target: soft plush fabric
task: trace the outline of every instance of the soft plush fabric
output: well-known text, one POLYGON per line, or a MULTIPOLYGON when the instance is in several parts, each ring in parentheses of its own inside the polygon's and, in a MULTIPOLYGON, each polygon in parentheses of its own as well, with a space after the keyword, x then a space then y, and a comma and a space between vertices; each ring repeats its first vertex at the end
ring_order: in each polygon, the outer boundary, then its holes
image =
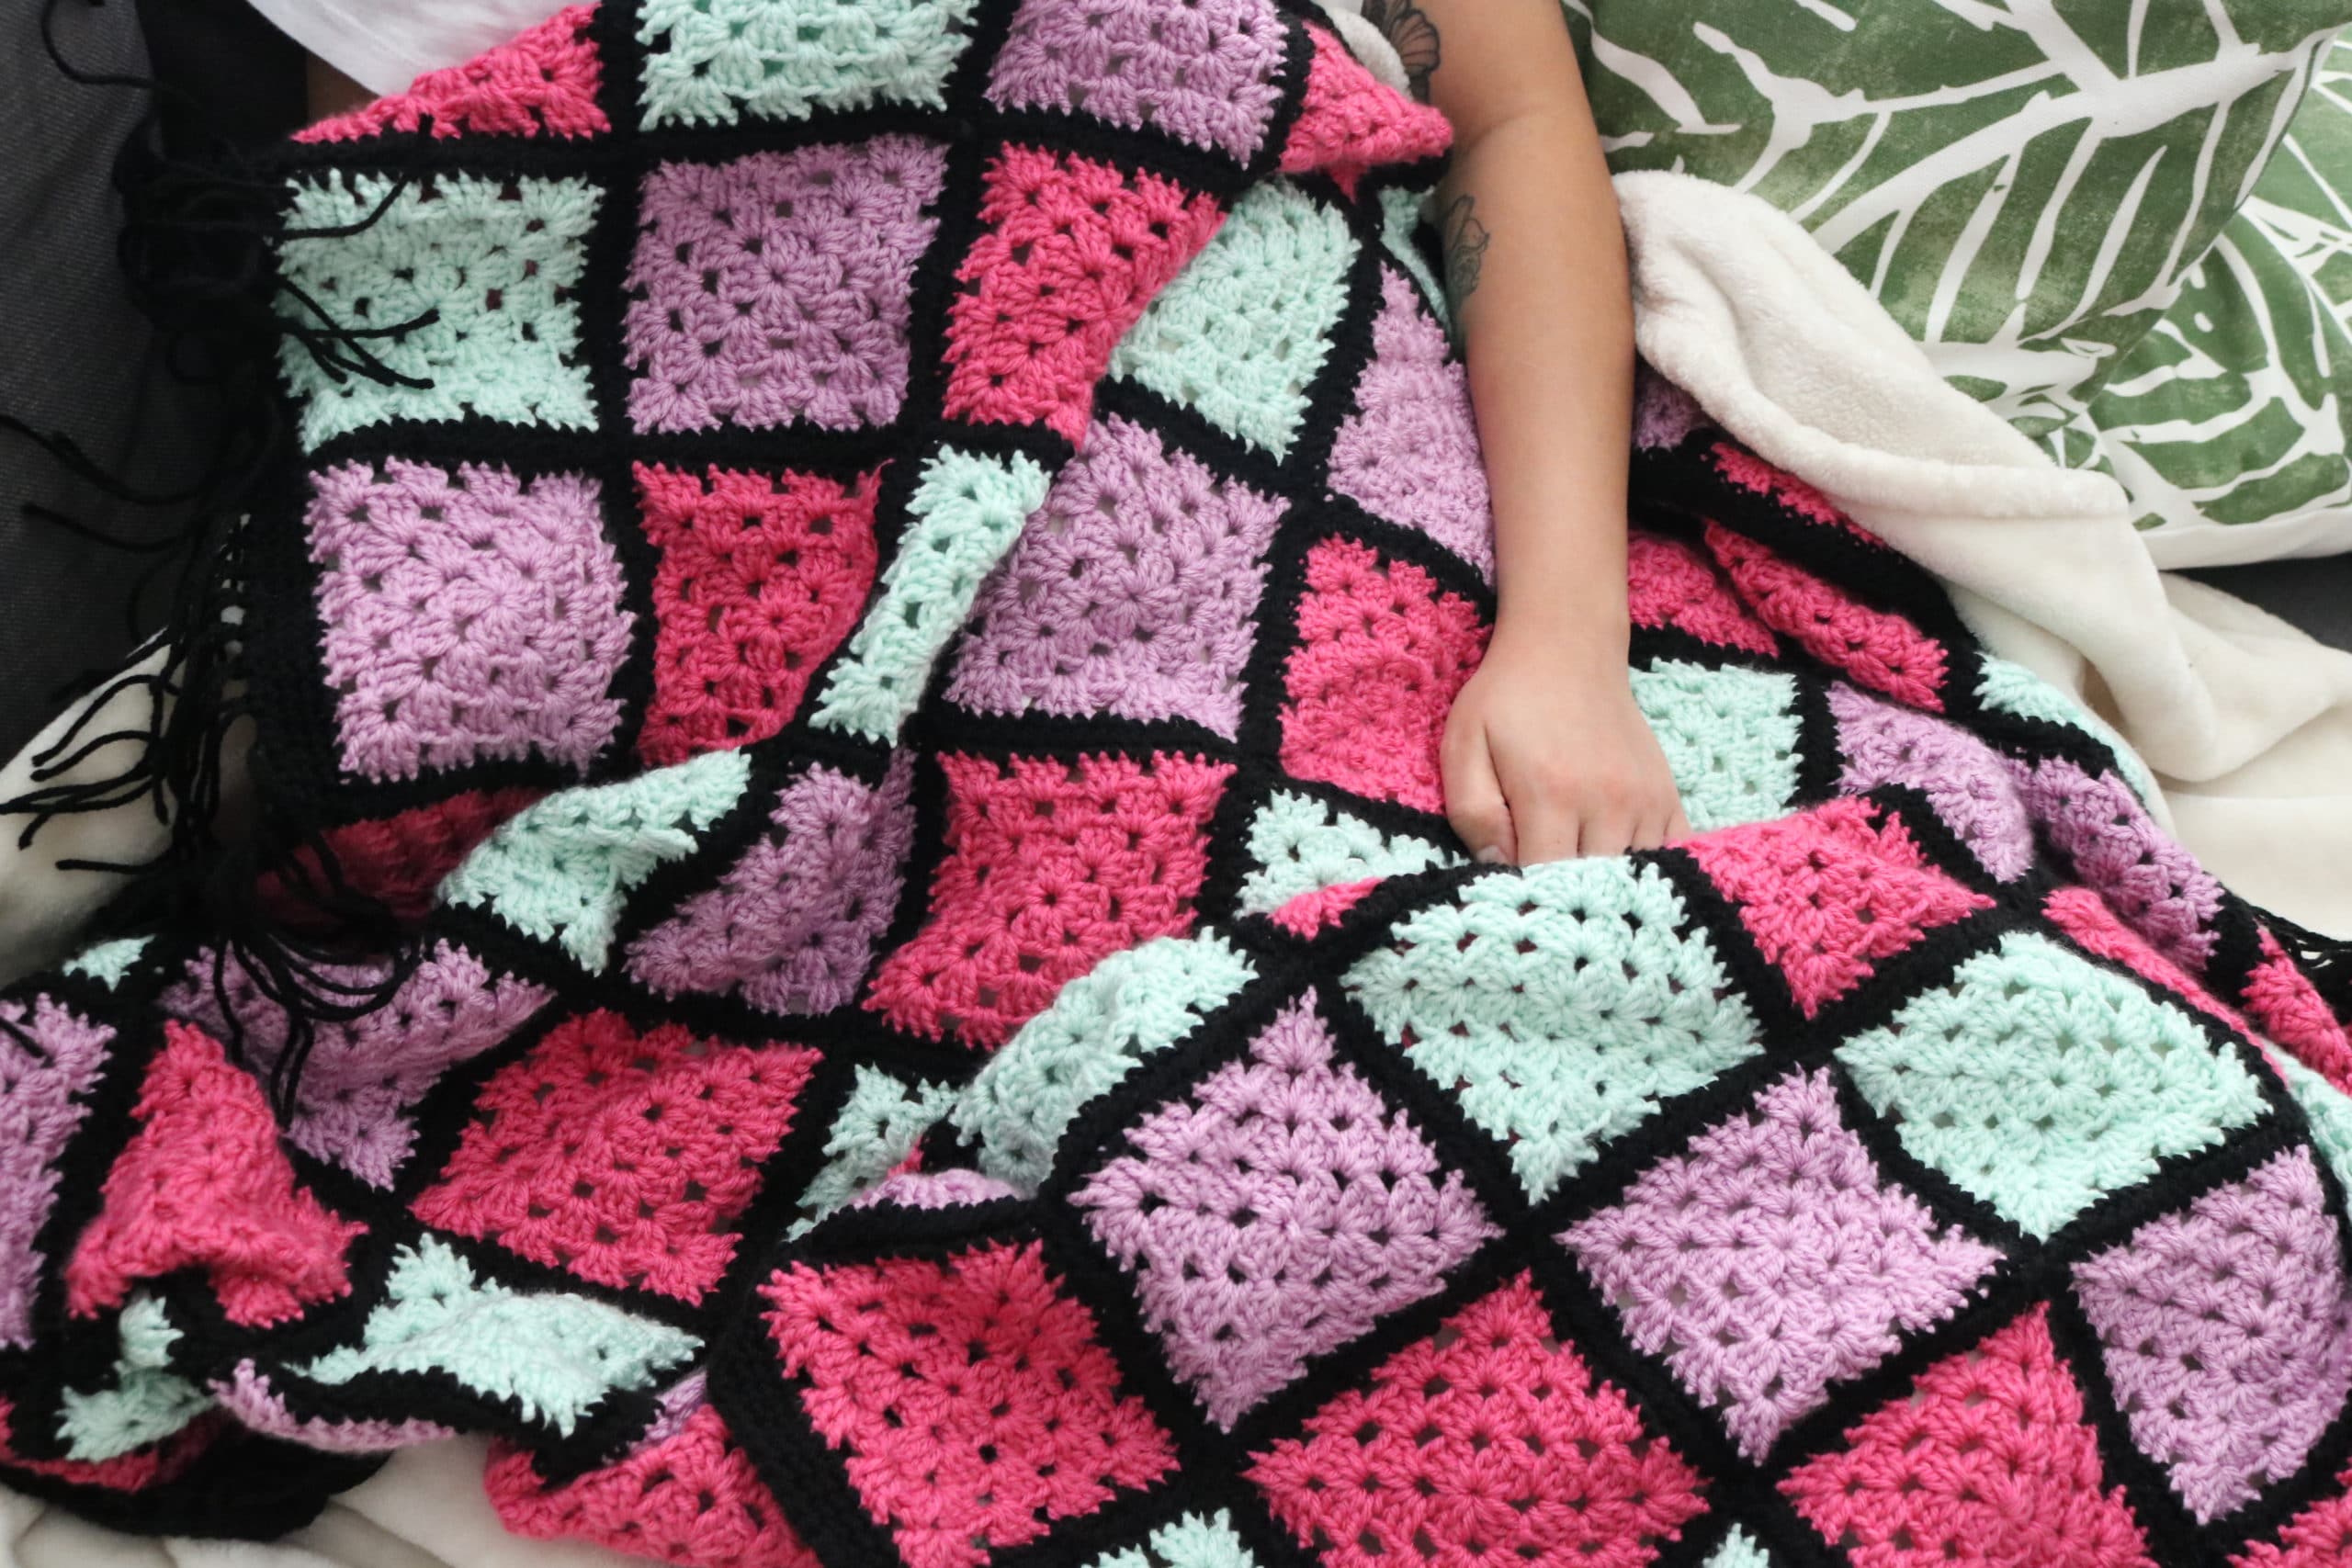
MULTIPOLYGON (((1756 194, 1799 219, 1879 299, 1951 380, 2075 466, 2132 465, 2130 407, 2091 407, 2104 387, 2161 400, 2187 355, 2144 343, 2180 293, 2219 287, 2208 249, 2226 235, 2266 170, 2336 30, 2352 18, 2343 0, 2215 0, 2211 6, 1939 4, 1925 0, 1831 0, 1683 7, 1627 0, 1566 0, 1614 167, 1679 171, 1756 194)), ((2324 460, 2309 462, 2293 479, 2248 484, 2277 463, 2287 438, 2274 434, 2171 456, 2163 466, 2202 494, 2161 514, 2238 522, 2301 484, 2309 501, 2324 460)), ((2205 303, 2175 321, 2216 317, 2201 333, 2242 335, 2205 303)), ((2244 348, 2221 362, 2245 368, 2244 348)), ((2301 362, 2300 341, 2281 370, 2301 362)))
POLYGON ((366 197, 373 220, 280 230, 282 276, 420 323, 380 352, 426 388, 288 373, 310 439, 288 494, 254 518, 258 785, 266 810, 336 810, 334 863, 393 904, 432 882, 401 946, 307 977, 354 1003, 336 1015, 198 926, 126 931, 0 998, 14 1273, 0 1279, 0 1476, 150 1529, 282 1529, 385 1450, 488 1434, 487 1489, 510 1528, 689 1564, 1300 1568, 1383 1560, 1736 1562, 1866 1548, 1886 1559, 2194 1564, 2331 1529, 2352 1434, 2343 1180, 2352 1070, 2324 946, 2230 896, 2148 816, 2133 761, 2064 696, 1979 647, 1927 572, 1655 385, 1643 404, 1629 580, 1634 679, 1701 832, 1667 851, 1517 871, 1463 866, 1442 821, 1437 732, 1487 638, 1494 603, 1467 391, 1404 225, 1442 127, 1270 9, 1127 7, 1090 0, 909 8, 884 74, 908 95, 929 21, 972 35, 935 107, 768 127, 710 92, 795 102, 797 26, 731 73, 660 73, 638 51, 650 1, 575 18, 433 96, 378 106, 313 139, 288 206, 366 197), (1158 287, 1109 288, 1201 204, 1204 249, 1158 287), (454 102, 506 130, 439 132, 454 102), (560 241, 594 199, 581 270, 560 241))
POLYGON ((1950 583, 1973 627, 2002 656, 2030 666, 2071 694, 2091 694, 2165 784, 2156 812, 2232 888, 2308 926, 2352 937, 2352 655, 2321 647, 2283 622, 2192 580, 2154 571, 2120 487, 2102 475, 2059 469, 2041 448, 1939 378, 1923 352, 1795 222, 1755 197, 1733 196, 1688 177, 1652 173, 1619 176, 1618 192, 1633 249, 1641 350, 1744 441, 1834 496, 1851 513, 1950 583))
MULTIPOLYGON (((2310 95, 2250 199, 2189 275, 2182 297, 2120 365, 2083 421, 2098 456, 2126 486, 2153 555, 2164 568, 2217 566, 2352 549, 2352 438, 2347 438, 2347 394, 2352 394, 2352 336, 2343 324, 2352 305, 2352 44, 2340 43, 2322 61, 2310 95)), ((2092 450, 2079 435, 2060 444, 2071 455, 2092 450)))

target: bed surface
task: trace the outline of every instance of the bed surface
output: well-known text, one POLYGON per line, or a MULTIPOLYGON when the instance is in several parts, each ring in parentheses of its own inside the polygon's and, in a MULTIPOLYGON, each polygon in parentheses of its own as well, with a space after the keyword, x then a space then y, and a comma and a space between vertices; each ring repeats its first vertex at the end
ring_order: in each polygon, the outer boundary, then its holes
POLYGON ((2295 625, 2323 641, 2342 649, 2352 649, 2352 555, 2320 559, 2278 561, 2237 568, 2207 570, 2188 574, 2216 588, 2246 600, 2295 625))

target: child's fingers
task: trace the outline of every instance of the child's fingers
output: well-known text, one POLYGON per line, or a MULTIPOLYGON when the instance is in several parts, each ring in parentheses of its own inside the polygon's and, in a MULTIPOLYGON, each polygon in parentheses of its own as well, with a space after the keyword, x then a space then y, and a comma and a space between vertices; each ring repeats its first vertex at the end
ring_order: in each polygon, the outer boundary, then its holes
POLYGON ((1450 733, 1442 761, 1448 819, 1476 862, 1491 864, 1511 863, 1516 857, 1512 816, 1494 768, 1490 754, 1481 737, 1457 743, 1450 733))
POLYGON ((1509 798, 1515 844, 1515 863, 1523 865, 1542 864, 1577 856, 1582 825, 1573 805, 1560 795, 1530 787, 1513 790, 1509 798))
POLYGON ((1587 857, 1607 857, 1622 855, 1633 847, 1636 827, 1634 819, 1628 812, 1611 812, 1589 818, 1583 823, 1577 852, 1587 857))
POLYGON ((1641 826, 1631 847, 1637 852, 1666 847, 1691 834, 1678 795, 1670 795, 1645 808, 1641 826))

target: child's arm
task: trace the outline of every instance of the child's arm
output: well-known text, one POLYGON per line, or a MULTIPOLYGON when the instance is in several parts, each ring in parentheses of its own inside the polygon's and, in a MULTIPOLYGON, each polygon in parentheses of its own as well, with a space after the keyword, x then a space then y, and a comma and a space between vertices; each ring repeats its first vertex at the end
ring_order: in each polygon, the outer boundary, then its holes
POLYGON ((1558 0, 1367 0, 1366 14, 1385 26, 1423 87, 1457 130, 1455 163, 1440 196, 1450 291, 1461 329, 1496 514, 1499 612, 1487 660, 1456 701, 1443 742, 1442 763, 1451 820, 1479 859, 1523 863, 1652 847, 1688 832, 1666 760, 1632 696, 1627 676, 1626 506, 1634 352, 1629 273, 1616 202, 1558 0))

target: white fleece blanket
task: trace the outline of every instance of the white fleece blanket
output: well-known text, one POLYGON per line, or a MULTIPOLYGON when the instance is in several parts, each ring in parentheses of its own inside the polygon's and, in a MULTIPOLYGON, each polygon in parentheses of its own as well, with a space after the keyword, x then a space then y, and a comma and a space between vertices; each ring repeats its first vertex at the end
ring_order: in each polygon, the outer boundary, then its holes
POLYGON ((2230 595, 2156 570, 2111 479, 2061 470, 2007 423, 1942 380, 1928 356, 1799 224, 1758 198, 1670 174, 1634 174, 1617 182, 1634 262, 1639 344, 1645 357, 1742 441, 1822 489, 1860 522, 1947 580, 1972 626, 1996 650, 2083 697, 2120 729, 2159 775, 2175 832, 2222 880, 2250 900, 2321 931, 2352 937, 2352 658, 2230 595))
MULTIPOLYGON (((1924 354, 1799 226, 1759 200, 1671 175, 1628 175, 1618 183, 1634 254, 1642 352, 1738 437, 1824 490, 1864 524, 1949 580, 1973 625, 2001 652, 2088 698, 2123 730, 2162 776, 2177 832, 2218 874, 2250 898, 2314 928, 2352 936, 2352 659, 2226 595, 2155 571, 2110 480, 2059 470, 2005 423, 1943 383, 1924 354)), ((405 1453, 290 1542, 277 1547, 129 1540, 0 1491, 0 1568, 614 1568, 628 1561, 591 1548, 529 1543, 503 1535, 480 1489, 480 1448, 451 1442, 405 1453)), ((0 967, 89 897, 94 880, 50 872, 62 841, 45 835, 30 856, 0 839, 0 967)), ((153 849, 156 824, 136 811, 74 821, 72 853, 134 858, 153 849)))

